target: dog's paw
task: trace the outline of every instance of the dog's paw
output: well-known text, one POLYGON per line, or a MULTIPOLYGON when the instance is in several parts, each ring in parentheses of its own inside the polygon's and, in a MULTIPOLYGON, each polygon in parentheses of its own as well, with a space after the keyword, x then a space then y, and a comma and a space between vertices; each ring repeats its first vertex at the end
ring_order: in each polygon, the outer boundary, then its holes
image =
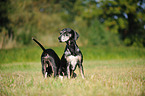
POLYGON ((62 81, 63 80, 63 76, 59 75, 59 77, 62 81))
POLYGON ((47 71, 45 74, 45 78, 47 78, 47 71))

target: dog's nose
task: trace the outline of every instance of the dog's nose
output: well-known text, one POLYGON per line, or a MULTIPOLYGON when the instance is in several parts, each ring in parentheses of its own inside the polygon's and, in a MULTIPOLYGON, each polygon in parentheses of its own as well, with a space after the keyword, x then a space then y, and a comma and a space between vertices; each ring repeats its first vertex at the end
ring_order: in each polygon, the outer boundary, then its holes
POLYGON ((58 37, 58 40, 60 40, 60 37, 58 37))
POLYGON ((59 42, 61 42, 61 38, 59 36, 58 38, 59 42))

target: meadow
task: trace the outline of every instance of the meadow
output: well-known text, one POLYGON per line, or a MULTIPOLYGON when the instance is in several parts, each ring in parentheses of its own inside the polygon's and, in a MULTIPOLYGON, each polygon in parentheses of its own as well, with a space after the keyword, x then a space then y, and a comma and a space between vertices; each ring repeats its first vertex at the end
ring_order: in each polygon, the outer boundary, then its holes
MULTIPOLYGON (((40 57, 42 50, 38 47, 29 47, 10 49, 4 49, 0 50, 0 96, 41 96, 96 96, 144 96, 145 94, 145 48, 123 47, 101 47, 79 47, 82 51, 84 56, 84 60, 83 64, 85 73, 85 79, 82 79, 78 69, 78 67, 76 71, 77 77, 73 79, 68 79, 66 78, 62 80, 58 78, 50 78, 44 79, 41 72, 41 68, 40 57)), ((63 53, 64 47, 52 47, 58 54, 60 58, 63 53)))
POLYGON ((144 0, 123 0, 121 3, 121 0, 52 0, 1 0, 0 3, 0 49, 0 96, 145 96, 145 45, 144 24, 145 20, 143 17, 145 16, 144 12, 142 12, 145 8, 143 5, 145 4, 144 0), (84 60, 83 64, 84 68, 85 75, 85 79, 82 79, 79 73, 79 69, 76 70, 77 76, 76 78, 70 79, 50 78, 44 79, 42 75, 41 68, 40 58, 42 51, 40 47, 33 42, 32 37, 36 38, 41 43, 45 46, 53 46, 52 49, 54 49, 61 59, 64 50, 65 44, 60 44, 58 41, 59 32, 64 28, 71 28, 75 31, 79 33, 80 37, 77 42, 83 54, 84 60))

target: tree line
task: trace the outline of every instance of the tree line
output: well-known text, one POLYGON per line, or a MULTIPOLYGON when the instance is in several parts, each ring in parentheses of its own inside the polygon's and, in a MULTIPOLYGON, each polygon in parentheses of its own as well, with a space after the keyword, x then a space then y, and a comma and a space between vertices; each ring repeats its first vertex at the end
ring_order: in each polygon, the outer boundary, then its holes
MULTIPOLYGON (((62 26, 61 22, 63 22, 63 24, 69 24, 71 23, 76 24, 81 27, 77 29, 84 31, 86 30, 89 32, 85 34, 91 34, 91 35, 96 34, 101 36, 103 37, 99 39, 106 39, 105 43, 109 39, 108 35, 113 36, 110 34, 115 34, 125 45, 130 46, 134 46, 145 47, 145 1, 143 0, 24 0, 26 1, 20 0, 1 0, 0 3, 0 26, 1 46, 9 41, 14 39, 19 42, 22 38, 23 44, 28 44, 32 34, 31 31, 35 32, 42 31, 46 31, 44 30, 50 26, 46 26, 47 23, 45 17, 50 16, 49 18, 53 18, 52 22, 56 23, 54 24, 60 26, 62 26), (99 35, 96 31, 97 30, 101 30, 100 31, 99 35), (87 28, 88 29, 83 30, 81 30, 85 28, 87 28), (20 33, 21 27, 23 31, 21 31, 20 33), (105 33, 101 33, 101 31, 104 32, 105 33), (24 31, 28 31, 29 32, 24 32, 24 31), (52 14, 56 14, 55 16, 52 14)), ((90 41, 92 45, 98 45, 92 41, 98 40, 99 36, 91 36, 89 35, 90 41)))

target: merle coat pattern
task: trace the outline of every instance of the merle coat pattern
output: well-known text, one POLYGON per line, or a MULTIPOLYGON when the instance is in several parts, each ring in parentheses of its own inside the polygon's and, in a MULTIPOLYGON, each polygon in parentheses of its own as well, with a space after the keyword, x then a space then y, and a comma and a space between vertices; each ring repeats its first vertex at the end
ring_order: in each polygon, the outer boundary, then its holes
POLYGON ((61 31, 60 32, 60 36, 58 38, 60 42, 66 42, 66 47, 63 55, 61 59, 61 63, 60 72, 62 75, 67 75, 68 78, 76 76, 75 75, 75 73, 74 72, 77 66, 77 64, 80 70, 80 72, 82 76, 82 78, 84 78, 84 74, 82 62, 83 62, 83 57, 82 53, 76 43, 76 41, 79 37, 79 34, 73 30, 69 28, 66 28, 61 31))

